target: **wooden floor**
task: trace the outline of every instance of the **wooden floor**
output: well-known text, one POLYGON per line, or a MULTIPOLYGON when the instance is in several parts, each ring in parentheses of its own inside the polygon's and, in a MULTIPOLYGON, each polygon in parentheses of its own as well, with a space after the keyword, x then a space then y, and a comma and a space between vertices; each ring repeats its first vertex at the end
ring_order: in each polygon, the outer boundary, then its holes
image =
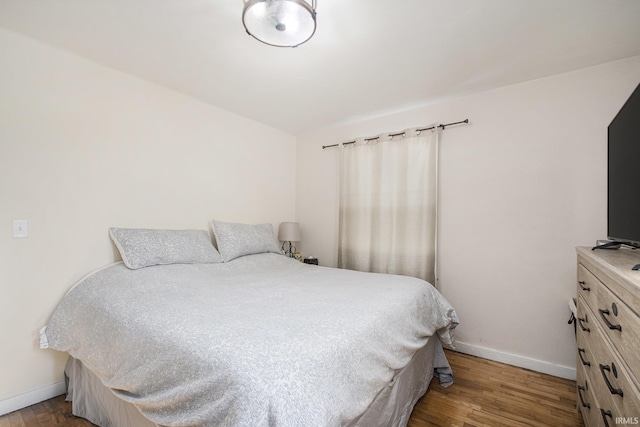
MULTIPOLYGON (((444 389, 433 379, 429 391, 417 404, 407 427, 444 426, 489 426, 493 427, 538 426, 584 426, 575 406, 575 382, 546 375, 455 352, 447 351, 447 356, 454 372, 455 384, 444 389)), ((94 425, 71 414, 71 404, 64 401, 63 395, 0 417, 0 427, 89 427, 94 425)))
POLYGON ((441 426, 489 426, 494 427, 541 426, 545 427, 584 426, 581 416, 575 406, 576 399, 575 382, 455 352, 447 351, 447 357, 453 370, 454 384, 447 388, 442 388, 435 379, 431 382, 428 393, 415 405, 408 427, 441 426))

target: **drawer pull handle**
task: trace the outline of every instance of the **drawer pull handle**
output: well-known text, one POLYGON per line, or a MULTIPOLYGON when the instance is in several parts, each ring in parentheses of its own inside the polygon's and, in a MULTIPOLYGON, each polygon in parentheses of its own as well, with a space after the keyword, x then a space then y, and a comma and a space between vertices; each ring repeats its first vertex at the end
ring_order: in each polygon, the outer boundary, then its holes
POLYGON ((578 348, 578 354, 581 362, 583 366, 591 366, 590 362, 584 360, 583 355, 584 352, 586 355, 586 350, 583 348, 578 348))
POLYGON ((605 372, 606 371, 611 371, 611 369, 609 365, 605 365, 599 364, 599 367, 602 375, 611 394, 617 394, 623 397, 623 390, 618 388, 618 389, 614 388, 610 382, 605 372))
POLYGON ((609 410, 600 409, 603 420, 604 423, 606 427, 609 427, 609 423, 608 422, 607 417, 613 418, 612 416, 612 412, 609 410))
POLYGON ((584 401, 584 399, 581 392, 586 390, 584 386, 578 386, 578 393, 582 406, 590 409, 590 404, 584 401))
POLYGON ((590 329, 582 324, 584 322, 588 323, 588 321, 586 316, 586 314, 584 318, 578 318, 578 324, 579 324, 582 331, 586 332, 590 332, 590 329))
POLYGON ((608 309, 602 310, 604 309, 600 309, 598 310, 600 314, 602 319, 609 328, 608 329, 621 331, 622 330, 621 325, 617 324, 617 325, 612 324, 605 315, 609 315, 610 313, 608 309))
POLYGON ((580 281, 578 282, 582 291, 590 292, 590 287, 586 287, 586 282, 584 281, 580 281))

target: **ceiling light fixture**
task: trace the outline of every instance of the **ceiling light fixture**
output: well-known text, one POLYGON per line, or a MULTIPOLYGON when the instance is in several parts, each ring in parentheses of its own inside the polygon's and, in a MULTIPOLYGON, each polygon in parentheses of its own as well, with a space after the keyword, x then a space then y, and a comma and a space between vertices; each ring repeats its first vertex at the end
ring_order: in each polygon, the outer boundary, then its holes
POLYGON ((272 46, 283 47, 295 47, 309 40, 316 31, 316 0, 311 0, 311 3, 303 0, 243 0, 245 4, 242 17, 243 24, 248 34, 261 42, 272 46))

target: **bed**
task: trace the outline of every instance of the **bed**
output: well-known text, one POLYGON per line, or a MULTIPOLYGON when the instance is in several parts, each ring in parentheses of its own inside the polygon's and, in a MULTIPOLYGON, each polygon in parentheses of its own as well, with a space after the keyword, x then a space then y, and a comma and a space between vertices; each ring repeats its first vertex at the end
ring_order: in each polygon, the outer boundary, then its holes
POLYGON ((143 262, 137 264, 122 241, 114 238, 124 260, 88 275, 70 290, 41 332, 41 346, 71 354, 65 372, 74 413, 104 427, 187 426, 341 426, 406 425, 414 404, 425 392, 434 374, 446 387, 453 379, 442 347, 454 346, 454 330, 458 322, 454 309, 429 283, 410 277, 350 271, 300 263, 279 253, 279 249, 237 250, 256 240, 256 233, 233 233, 232 254, 225 245, 224 226, 215 230, 220 259, 213 257, 204 243, 206 256, 199 253, 181 260, 185 238, 169 244, 164 237, 132 244, 137 255, 144 246, 143 262), (155 245, 160 252, 169 249, 174 252, 167 257, 147 253, 155 245))

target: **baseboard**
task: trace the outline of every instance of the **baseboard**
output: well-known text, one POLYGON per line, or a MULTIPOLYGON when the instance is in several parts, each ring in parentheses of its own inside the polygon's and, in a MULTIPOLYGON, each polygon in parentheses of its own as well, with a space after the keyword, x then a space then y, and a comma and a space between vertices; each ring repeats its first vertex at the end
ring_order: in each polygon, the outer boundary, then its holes
POLYGON ((554 364, 522 356, 502 352, 495 350, 456 341, 456 351, 467 354, 511 365, 554 376, 572 380, 576 380, 576 368, 554 364))
POLYGON ((66 392, 66 385, 64 381, 57 383, 34 390, 20 395, 0 400, 0 416, 26 407, 63 394, 66 392))

